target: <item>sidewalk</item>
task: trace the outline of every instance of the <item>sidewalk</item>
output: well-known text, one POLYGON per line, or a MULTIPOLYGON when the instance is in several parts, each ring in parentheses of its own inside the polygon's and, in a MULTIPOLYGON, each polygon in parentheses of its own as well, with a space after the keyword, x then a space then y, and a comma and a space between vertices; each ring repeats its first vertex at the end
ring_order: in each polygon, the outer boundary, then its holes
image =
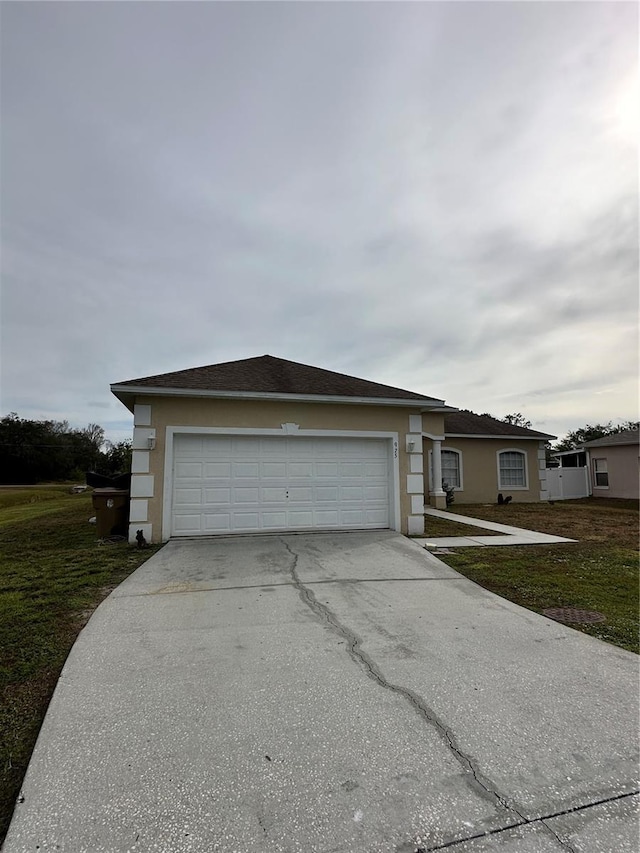
POLYGON ((557 543, 575 543, 576 540, 551 535, 512 526, 482 520, 456 514, 446 511, 425 507, 425 514, 482 529, 495 531, 505 535, 417 538, 412 540, 426 549, 489 546, 520 545, 550 544, 557 543))

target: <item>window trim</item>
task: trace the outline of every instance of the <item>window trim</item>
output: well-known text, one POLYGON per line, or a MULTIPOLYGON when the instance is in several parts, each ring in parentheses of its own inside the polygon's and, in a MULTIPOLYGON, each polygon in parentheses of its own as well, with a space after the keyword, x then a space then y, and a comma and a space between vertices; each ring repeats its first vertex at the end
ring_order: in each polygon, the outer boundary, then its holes
POLYGON ((600 489, 609 489, 608 457, 598 457, 592 459, 593 484, 593 488, 600 489), (604 474, 606 477, 606 485, 601 485, 597 483, 597 478, 598 474, 604 474), (597 462, 604 463, 605 471, 597 471, 597 462))
POLYGON ((505 447, 496 451, 497 479, 498 485, 498 489, 509 491, 528 491, 530 487, 529 483, 528 462, 528 453, 520 448, 510 447, 505 447), (505 453, 516 453, 522 456, 524 460, 523 472, 524 474, 524 485, 517 485, 503 484, 501 477, 501 455, 505 453))
MULTIPOLYGON (((463 456, 462 451, 454 447, 450 447, 441 447, 441 463, 442 461, 442 454, 449 452, 456 454, 458 458, 458 469, 460 485, 454 487, 454 492, 460 492, 464 491, 463 462, 463 456)), ((443 471, 443 480, 445 479, 443 471)))

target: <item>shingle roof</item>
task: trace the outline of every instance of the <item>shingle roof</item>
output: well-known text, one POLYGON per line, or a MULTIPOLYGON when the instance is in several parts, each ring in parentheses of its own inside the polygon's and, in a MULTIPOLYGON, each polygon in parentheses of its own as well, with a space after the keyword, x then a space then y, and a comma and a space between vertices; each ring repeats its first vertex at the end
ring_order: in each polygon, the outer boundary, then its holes
POLYGON ((356 397, 421 401, 438 404, 443 401, 406 390, 271 356, 256 357, 156 375, 115 383, 114 387, 122 388, 133 387, 203 391, 246 392, 342 397, 356 397))
POLYGON ((553 439, 557 437, 527 428, 514 425, 498 420, 487 415, 479 415, 467 410, 462 410, 457 412, 445 414, 444 418, 445 428, 445 435, 494 436, 505 436, 537 439, 542 440, 553 439))
POLYGON ((625 445, 638 444, 640 441, 640 434, 638 429, 629 429, 584 443, 583 447, 588 448, 606 446, 625 445))

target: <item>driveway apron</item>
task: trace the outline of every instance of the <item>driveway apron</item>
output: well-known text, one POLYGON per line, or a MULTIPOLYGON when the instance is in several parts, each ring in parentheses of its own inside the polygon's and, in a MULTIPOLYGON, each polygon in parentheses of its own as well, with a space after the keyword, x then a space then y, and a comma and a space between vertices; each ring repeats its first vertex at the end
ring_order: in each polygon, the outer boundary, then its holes
POLYGON ((171 541, 127 580, 96 610, 68 657, 36 746, 3 851, 111 852, 236 851, 244 853, 410 853, 439 850, 474 853, 486 851, 633 853, 638 844, 638 664, 635 656, 518 607, 476 586, 403 536, 385 532, 283 535, 171 541))

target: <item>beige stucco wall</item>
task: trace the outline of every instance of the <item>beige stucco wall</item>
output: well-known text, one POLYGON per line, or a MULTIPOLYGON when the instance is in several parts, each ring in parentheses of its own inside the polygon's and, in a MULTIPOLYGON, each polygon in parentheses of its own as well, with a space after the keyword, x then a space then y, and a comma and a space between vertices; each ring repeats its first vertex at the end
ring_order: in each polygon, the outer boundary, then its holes
POLYGON ((591 463, 590 470, 592 481, 592 493, 594 497, 628 498, 638 499, 640 495, 639 475, 640 453, 640 446, 636 444, 619 446, 594 448, 589 449, 591 463), (609 488, 597 487, 595 483, 594 459, 607 459, 609 488))
MULTIPOLYGON (((408 529, 408 518, 411 514, 411 498, 407 491, 407 475, 410 471, 410 460, 406 448, 406 437, 410 432, 410 415, 420 414, 416 409, 394 407, 241 400, 222 400, 202 398, 144 397, 136 398, 137 404, 150 406, 151 414, 149 428, 155 431, 155 448, 149 453, 148 472, 153 478, 153 495, 148 498, 148 515, 146 522, 152 526, 146 529, 153 541, 160 541, 162 532, 165 446, 167 427, 188 426, 270 429, 281 429, 282 423, 296 423, 300 429, 396 432, 398 436, 399 487, 401 528, 405 534, 408 529)), ((443 415, 429 413, 423 416, 423 429, 443 433, 443 415)), ((415 451, 420 452, 419 441, 415 451)))
MULTIPOLYGON (((455 503, 496 503, 499 491, 505 496, 511 495, 513 502, 536 502, 540 500, 541 483, 540 479, 541 461, 538 456, 539 444, 538 440, 510 440, 506 438, 447 438, 442 444, 442 450, 451 449, 460 451, 462 455, 462 490, 455 490, 455 503), (527 453, 528 489, 520 489, 498 486, 498 472, 497 453, 503 450, 517 450, 527 453)), ((428 464, 428 451, 431 450, 432 442, 426 438, 424 442, 425 472, 428 464)), ((428 489, 428 476, 425 480, 428 489)), ((542 468, 546 467, 542 460, 542 468)))

